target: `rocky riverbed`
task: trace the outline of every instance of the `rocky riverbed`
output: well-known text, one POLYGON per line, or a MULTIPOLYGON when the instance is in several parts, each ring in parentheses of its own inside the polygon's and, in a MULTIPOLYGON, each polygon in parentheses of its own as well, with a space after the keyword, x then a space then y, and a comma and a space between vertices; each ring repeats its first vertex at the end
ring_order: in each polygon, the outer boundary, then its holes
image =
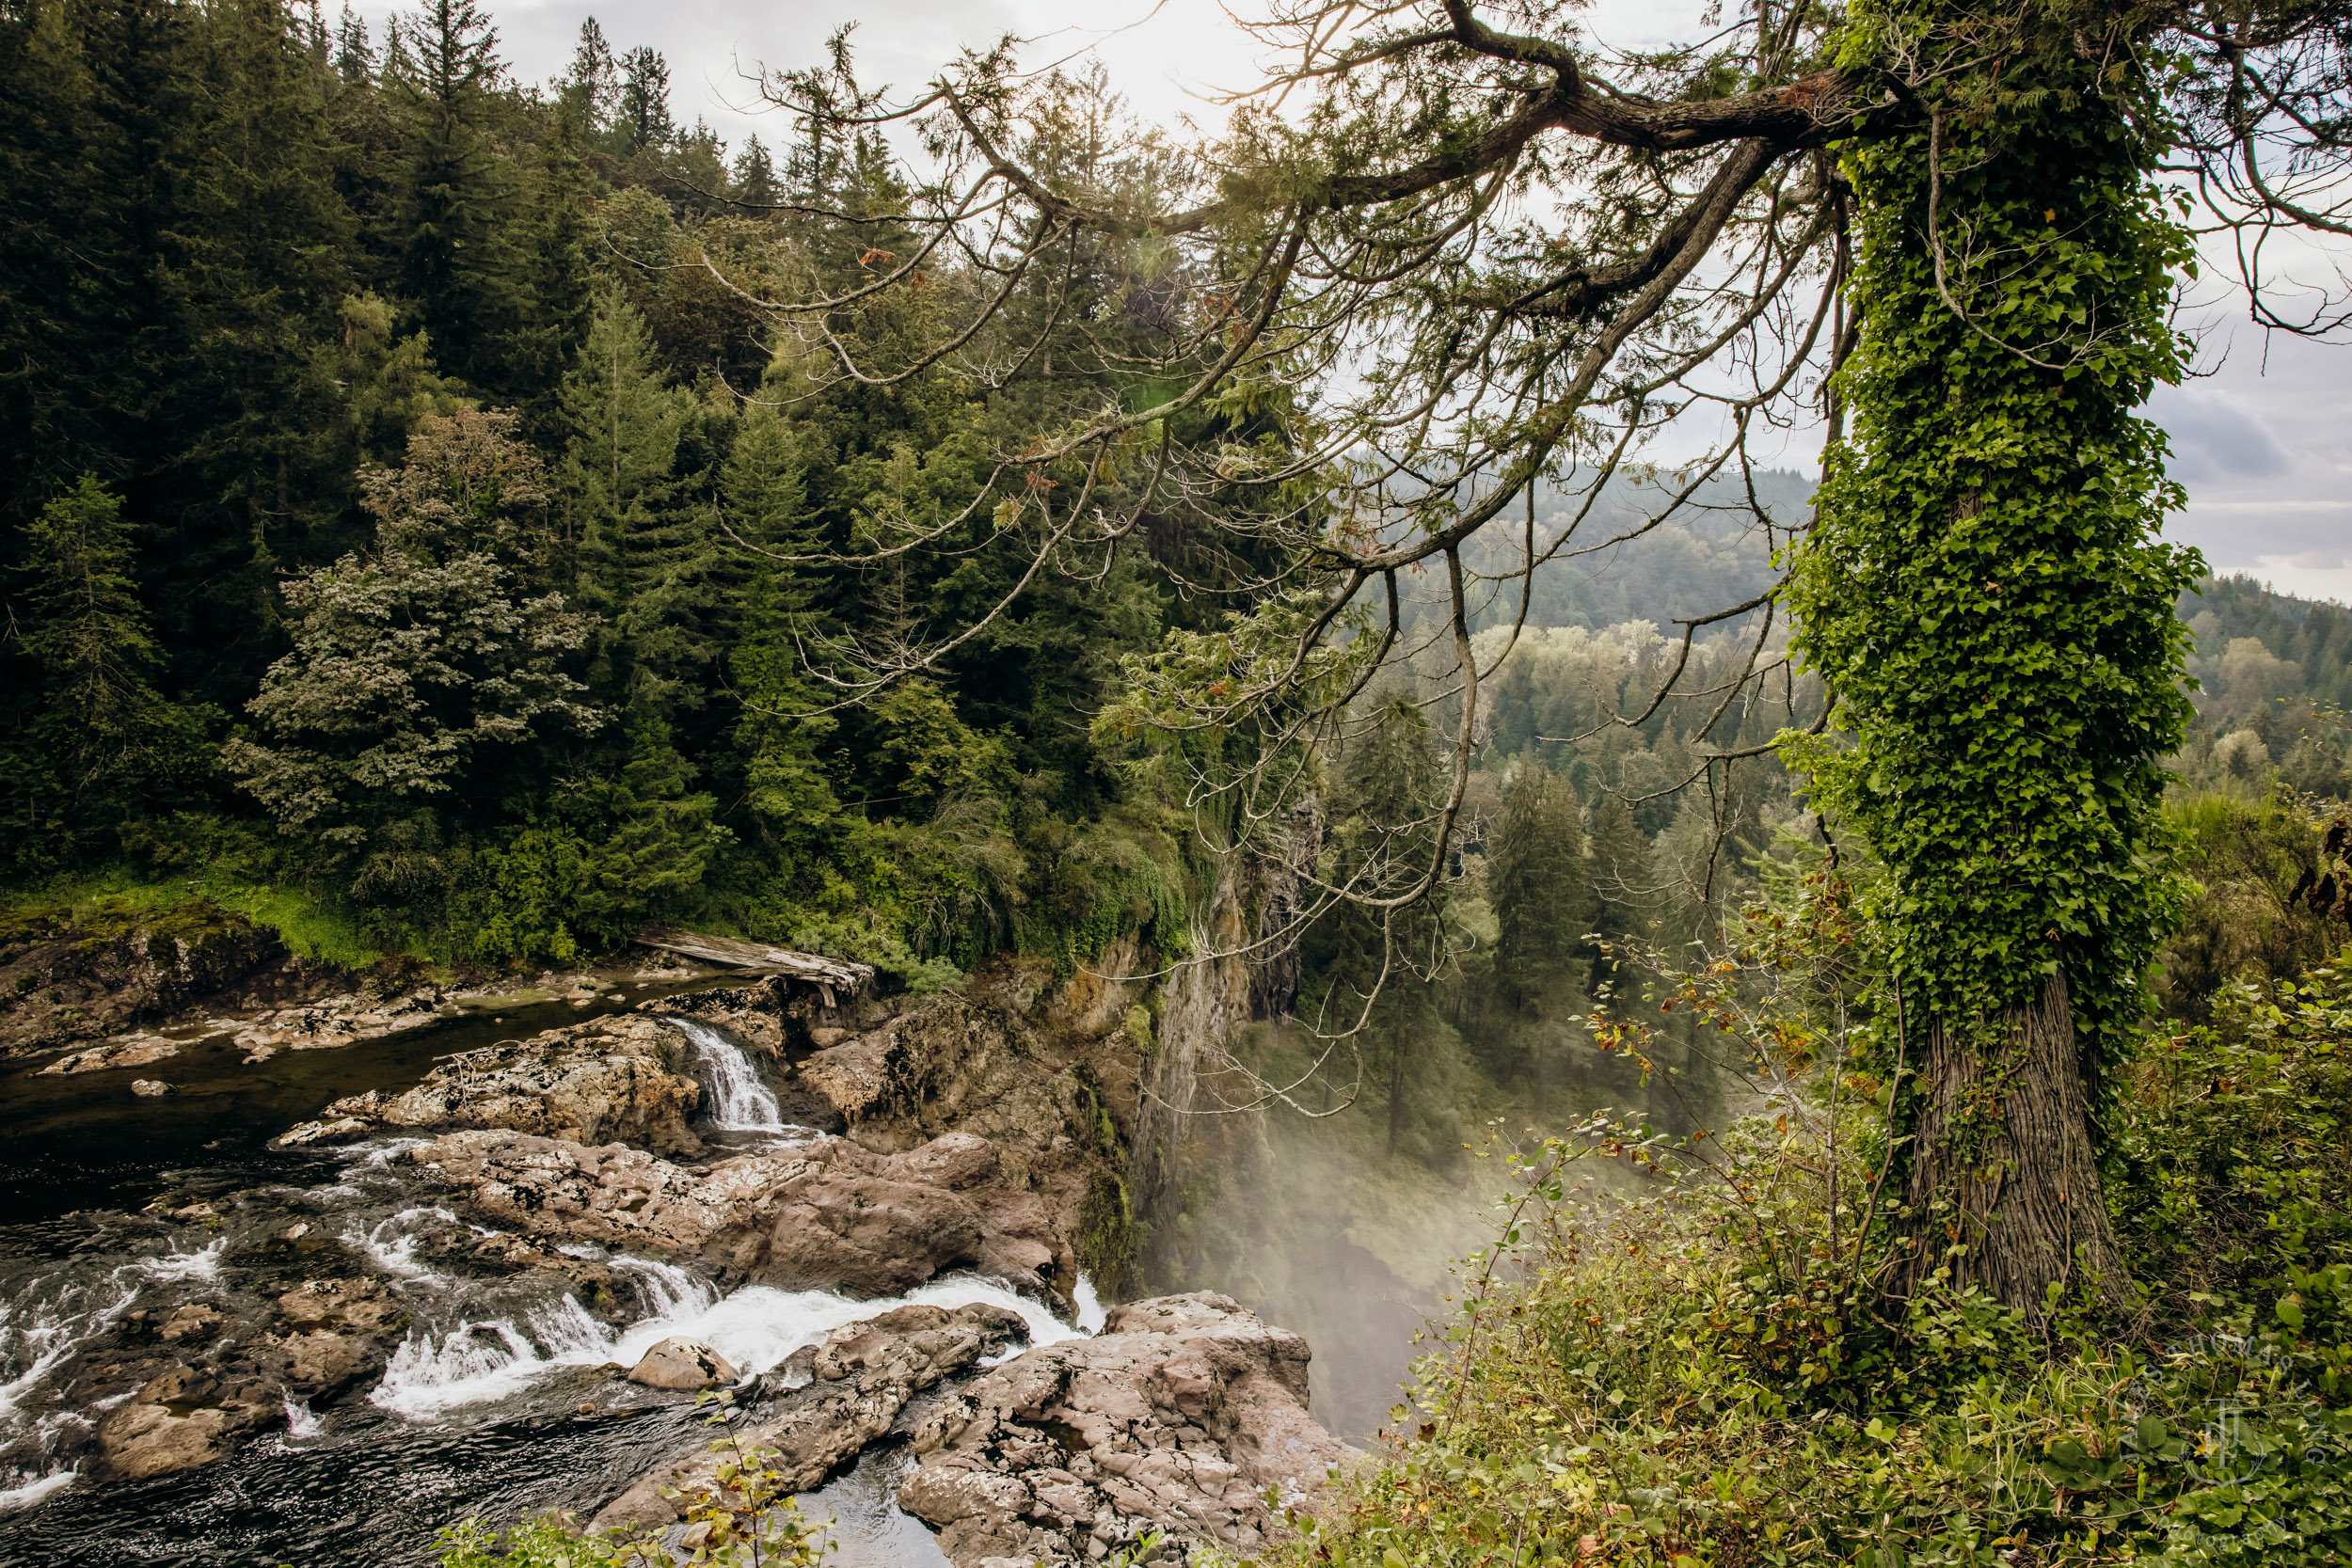
POLYGON ((559 1507, 608 1523, 676 1524, 658 1492, 699 1463, 698 1387, 730 1386, 746 1427, 784 1454, 818 1513, 838 1503, 846 1561, 1086 1562, 1151 1530, 1245 1550, 1273 1527, 1264 1497, 1306 1497, 1349 1455, 1308 1413, 1306 1343, 1211 1293, 1096 1308, 1087 1269, 1122 1261, 1122 1138, 1133 1135, 1143 1062, 1116 999, 1053 997, 1037 971, 1009 966, 955 996, 894 1000, 781 975, 746 985, 678 969, 555 978, 528 996, 457 998, 413 985, 183 1016, 76 1003, 123 1028, 60 1034, 45 1002, 47 1055, 0 1083, 8 1187, 25 1199, 0 1229, 0 1564, 47 1562, 102 1548, 143 1562, 428 1561, 434 1528, 559 1507), (170 1093, 133 1094, 160 1071, 170 1093))

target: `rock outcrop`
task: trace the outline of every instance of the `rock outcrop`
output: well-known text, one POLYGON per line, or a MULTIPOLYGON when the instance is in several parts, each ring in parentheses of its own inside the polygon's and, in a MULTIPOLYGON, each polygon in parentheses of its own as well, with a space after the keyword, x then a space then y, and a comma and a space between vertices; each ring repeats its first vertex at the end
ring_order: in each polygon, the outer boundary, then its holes
POLYGON ((98 1436, 100 1455, 108 1473, 132 1481, 188 1468, 219 1459, 237 1436, 274 1418, 278 1409, 276 1391, 265 1380, 250 1379, 232 1383, 210 1371, 179 1363, 150 1381, 102 1423, 98 1436))
POLYGON ((314 1121, 302 1124, 277 1140, 282 1148, 338 1142, 391 1131, 436 1132, 456 1129, 501 1129, 594 1145, 622 1141, 663 1153, 698 1153, 701 1146, 686 1119, 700 1099, 699 1085, 681 1069, 688 1043, 675 1025, 649 1016, 615 1016, 458 1053, 440 1061, 420 1085, 394 1095, 373 1091, 333 1102, 314 1121))
MULTIPOLYGON (((914 1395, 976 1365, 982 1357, 1021 1340, 1025 1329, 1018 1315, 985 1304, 955 1308, 914 1304, 835 1330, 821 1343, 798 1354, 789 1365, 809 1381, 785 1397, 781 1413, 740 1427, 737 1435, 742 1448, 773 1449, 787 1490, 811 1490, 868 1443, 887 1433, 914 1395)), ((665 1490, 691 1495, 711 1483, 723 1454, 702 1452, 671 1463, 642 1479, 596 1515, 591 1528, 665 1527, 683 1515, 665 1490)))
POLYGON ((505 1131, 467 1131, 445 1135, 411 1157, 488 1221, 527 1232, 691 1260, 729 1280, 871 1295, 901 1291, 952 1267, 967 1266, 1067 1296, 1075 1282, 1075 1260, 1038 1196, 1006 1183, 995 1148, 970 1133, 949 1134, 900 1156, 882 1157, 842 1138, 821 1135, 803 1145, 690 1169, 617 1143, 599 1147, 505 1131))
POLYGON ((20 911, 0 919, 0 1057, 35 1053, 152 1024, 286 956, 275 933, 199 897, 160 909, 139 910, 111 903, 77 915, 60 908, 20 911))
POLYGON ((1041 1196, 1060 1233, 1079 1240, 1083 1263, 1099 1286, 1118 1290, 1132 1245, 1121 1167, 1136 1117, 1141 1051, 1124 1029, 1125 998, 1114 989, 1091 1009, 1068 1009, 1049 991, 1050 967, 1009 959, 977 975, 963 993, 914 999, 887 1016, 844 1018, 852 1032, 799 1061, 790 1086, 820 1103, 850 1140, 884 1153, 907 1150, 953 1130, 977 1134, 996 1146, 1009 1180, 1041 1196))
POLYGON ((427 982, 405 987, 371 985, 354 991, 326 995, 260 1012, 234 1024, 234 1043, 252 1062, 263 1061, 282 1050, 305 1051, 337 1049, 433 1024, 444 1017, 445 994, 439 986, 427 982))
POLYGON ((914 1442, 922 1465, 900 1488, 900 1504, 939 1531, 942 1548, 961 1568, 995 1562, 1083 1563, 1159 1529, 1177 1541, 1248 1554, 1261 1547, 1276 1519, 1263 1496, 1273 1491, 1280 1507, 1302 1501, 1354 1453, 1316 1424, 1307 1410, 1309 1348, 1298 1336, 1266 1324, 1225 1296, 1202 1292, 1152 1299, 1113 1309, 1101 1335, 1029 1351, 946 1399, 919 1426, 914 1442))
POLYGON ((161 1036, 140 1033, 114 1038, 69 1054, 50 1063, 40 1070, 43 1076, 64 1075, 142 1067, 181 1054, 181 1043, 161 1036))

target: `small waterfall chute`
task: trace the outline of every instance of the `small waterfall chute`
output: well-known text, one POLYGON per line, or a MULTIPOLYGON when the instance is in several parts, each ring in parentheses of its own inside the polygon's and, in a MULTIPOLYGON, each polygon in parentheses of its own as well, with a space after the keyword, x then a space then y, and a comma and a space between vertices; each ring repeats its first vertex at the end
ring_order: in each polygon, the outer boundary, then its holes
POLYGON ((682 1031, 694 1048, 697 1074, 707 1093, 707 1110, 710 1125, 718 1131, 777 1133, 796 1131, 783 1121, 777 1098, 767 1085, 748 1053, 714 1026, 688 1018, 672 1016, 667 1021, 682 1031))

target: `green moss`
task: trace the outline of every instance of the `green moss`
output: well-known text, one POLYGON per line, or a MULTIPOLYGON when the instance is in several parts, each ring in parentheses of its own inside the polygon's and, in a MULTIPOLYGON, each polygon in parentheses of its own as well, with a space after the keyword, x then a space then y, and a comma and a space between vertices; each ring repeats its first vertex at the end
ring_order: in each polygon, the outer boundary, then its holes
POLYGON ((12 929, 37 929, 40 920, 58 924, 59 911, 70 913, 72 928, 84 941, 115 941, 140 926, 174 940, 209 941, 232 928, 235 916, 275 931, 291 952, 311 960, 355 970, 373 967, 385 957, 382 949, 364 935, 355 916, 339 904, 294 888, 242 882, 230 877, 201 874, 151 880, 118 868, 42 888, 0 895, 12 905, 0 912, 0 942, 12 929))
POLYGON ((1150 1228, 1134 1217, 1128 1189, 1122 1178, 1112 1172, 1097 1173, 1089 1183, 1073 1246, 1080 1267, 1103 1295, 1115 1299, 1125 1292, 1133 1276, 1136 1259, 1150 1228))

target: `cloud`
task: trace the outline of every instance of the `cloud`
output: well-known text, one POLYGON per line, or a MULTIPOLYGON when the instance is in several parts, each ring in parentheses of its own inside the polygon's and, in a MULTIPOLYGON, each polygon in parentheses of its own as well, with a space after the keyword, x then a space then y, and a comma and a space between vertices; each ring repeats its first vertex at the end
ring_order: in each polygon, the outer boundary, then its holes
POLYGON ((2160 388, 2145 412, 2164 427, 2171 439, 2173 476, 2189 484, 2218 480, 2281 476, 2291 465, 2290 456, 2267 427, 2233 401, 2200 389, 2160 388))

